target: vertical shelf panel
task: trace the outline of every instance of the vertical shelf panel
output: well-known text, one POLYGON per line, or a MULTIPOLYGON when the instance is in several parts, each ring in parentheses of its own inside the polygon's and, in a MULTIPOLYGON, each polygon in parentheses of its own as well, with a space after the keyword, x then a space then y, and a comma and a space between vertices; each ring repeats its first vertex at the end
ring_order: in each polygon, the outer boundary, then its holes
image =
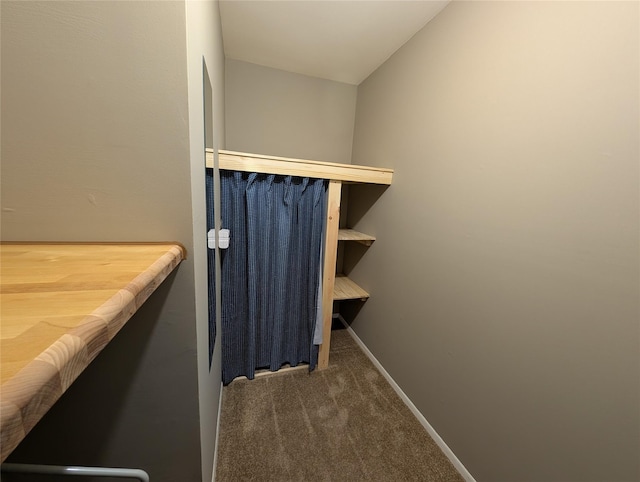
POLYGON ((335 269, 337 254, 341 193, 341 181, 331 180, 329 184, 328 193, 325 246, 324 253, 323 282, 323 299, 322 303, 323 313, 323 342, 319 349, 318 362, 318 369, 322 370, 328 368, 333 308, 333 298, 335 279, 336 278, 335 269))

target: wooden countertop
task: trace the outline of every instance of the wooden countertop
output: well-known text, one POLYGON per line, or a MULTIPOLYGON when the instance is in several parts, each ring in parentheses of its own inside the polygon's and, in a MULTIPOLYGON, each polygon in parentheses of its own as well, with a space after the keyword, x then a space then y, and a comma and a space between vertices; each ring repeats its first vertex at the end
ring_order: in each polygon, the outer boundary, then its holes
POLYGON ((0 245, 0 369, 1 373, 0 410, 1 461, 3 461, 160 284, 185 257, 184 247, 174 243, 97 244, 89 243, 52 244, 4 243, 0 245))

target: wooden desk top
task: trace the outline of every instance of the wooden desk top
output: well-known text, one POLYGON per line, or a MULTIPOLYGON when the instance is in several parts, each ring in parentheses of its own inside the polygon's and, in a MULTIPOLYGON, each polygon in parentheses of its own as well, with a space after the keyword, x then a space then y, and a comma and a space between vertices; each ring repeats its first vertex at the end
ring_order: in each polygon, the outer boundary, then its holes
POLYGON ((115 335, 150 295, 185 257, 184 248, 177 244, 91 244, 85 243, 51 244, 7 243, 0 245, 0 368, 1 375, 0 408, 1 463, 5 459, 62 394, 115 335))

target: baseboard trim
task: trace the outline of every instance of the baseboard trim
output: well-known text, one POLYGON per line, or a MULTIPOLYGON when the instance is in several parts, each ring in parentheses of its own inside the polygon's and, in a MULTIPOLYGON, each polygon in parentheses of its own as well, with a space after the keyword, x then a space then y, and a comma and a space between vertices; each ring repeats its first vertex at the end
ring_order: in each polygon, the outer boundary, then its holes
POLYGON ((212 478, 211 482, 215 482, 216 477, 216 473, 218 458, 218 454, 220 431, 221 417, 222 401, 223 389, 223 385, 221 382, 220 387, 220 392, 217 418, 216 427, 216 436, 214 446, 214 454, 213 467, 212 478))
POLYGON ((333 316, 341 321, 350 335, 355 341, 384 377, 421 424, 457 470, 467 482, 477 482, 462 463, 426 419, 400 387, 367 347, 354 331, 346 322, 342 316, 338 314, 333 316))

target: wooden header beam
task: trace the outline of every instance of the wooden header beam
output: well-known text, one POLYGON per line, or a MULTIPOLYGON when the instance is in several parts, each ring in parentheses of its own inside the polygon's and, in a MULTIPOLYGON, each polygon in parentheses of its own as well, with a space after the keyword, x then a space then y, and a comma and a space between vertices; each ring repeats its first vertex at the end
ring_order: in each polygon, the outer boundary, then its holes
MULTIPOLYGON (((317 178, 356 183, 367 183, 387 185, 391 184, 393 173, 392 169, 326 162, 295 159, 219 150, 219 169, 229 170, 317 178)), ((213 168, 213 149, 206 149, 206 168, 213 168)))

